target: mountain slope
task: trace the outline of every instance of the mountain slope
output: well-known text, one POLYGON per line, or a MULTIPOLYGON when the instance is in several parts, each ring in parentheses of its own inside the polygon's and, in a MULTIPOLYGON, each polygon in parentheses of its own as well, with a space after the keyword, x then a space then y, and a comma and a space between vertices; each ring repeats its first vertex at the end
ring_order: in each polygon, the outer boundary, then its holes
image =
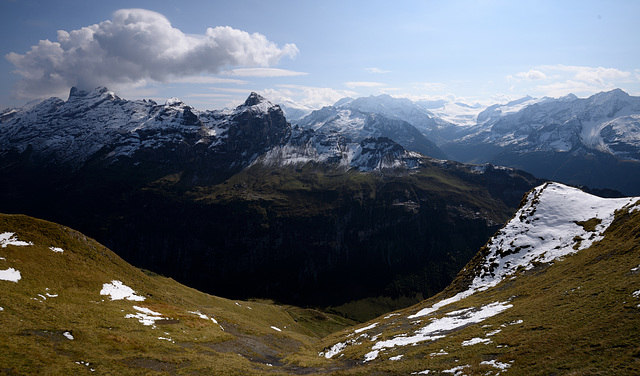
POLYGON ((320 356, 341 361, 357 361, 363 365, 360 373, 415 374, 447 373, 463 375, 486 374, 549 374, 570 372, 574 374, 635 374, 640 370, 639 325, 640 250, 637 240, 640 235, 640 198, 602 199, 556 183, 542 185, 530 192, 517 213, 487 244, 443 293, 414 307, 379 318, 326 340, 320 356))
POLYGON ((254 374, 297 373, 299 368, 286 357, 298 351, 302 360, 320 336, 349 324, 347 320, 316 311, 255 301, 233 301, 204 294, 164 277, 143 272, 131 266, 100 244, 67 227, 23 216, 0 215, 0 365, 0 374, 120 374, 254 374))

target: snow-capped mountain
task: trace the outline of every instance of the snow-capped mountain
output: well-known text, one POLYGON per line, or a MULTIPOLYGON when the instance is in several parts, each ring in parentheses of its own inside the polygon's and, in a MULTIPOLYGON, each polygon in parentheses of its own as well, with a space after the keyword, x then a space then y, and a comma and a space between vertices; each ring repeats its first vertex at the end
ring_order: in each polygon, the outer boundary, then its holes
MULTIPOLYGON (((337 132, 357 142, 361 141, 367 138, 384 137, 390 138, 408 150, 420 152, 425 155, 437 158, 443 158, 447 156, 415 126, 403 119, 401 115, 414 118, 414 123, 421 124, 428 122, 435 127, 437 123, 430 118, 426 113, 416 110, 415 106, 408 106, 401 111, 386 106, 375 97, 342 100, 333 106, 328 106, 315 111, 296 122, 300 127, 322 133, 337 132)), ((397 104, 394 100, 386 104, 397 104)))
POLYGON ((281 143, 289 134, 290 127, 279 108, 253 92, 245 103, 230 111, 199 111, 174 98, 168 99, 164 105, 145 100, 131 101, 121 99, 106 88, 98 88, 92 91, 82 91, 72 87, 68 101, 52 98, 35 105, 20 109, 7 110, 0 114, 2 121, 0 128, 0 153, 4 158, 27 159, 42 166, 56 166, 67 169, 78 170, 90 161, 108 166, 120 163, 140 164, 149 163, 159 164, 188 163, 198 164, 197 168, 220 171, 237 169, 247 165, 274 145, 281 143))
POLYGON ((367 171, 402 168, 409 169, 418 167, 418 160, 424 156, 415 152, 408 151, 395 142, 385 137, 367 138, 359 142, 354 142, 337 132, 317 132, 312 129, 293 128, 292 135, 286 144, 274 147, 255 162, 269 166, 303 165, 309 162, 320 163, 346 170, 353 167, 361 171, 367 171))
POLYGON ((478 131, 466 137, 462 142, 478 142, 492 144, 522 153, 534 151, 568 151, 583 147, 608 153, 624 158, 640 159, 640 145, 637 125, 640 118, 640 98, 630 96, 621 90, 617 89, 609 92, 597 94, 583 100, 572 95, 557 99, 543 98, 538 100, 528 97, 507 104, 503 106, 497 105, 491 106, 478 115, 478 131))
POLYGON ((549 98, 535 99, 528 97, 503 105, 491 106, 477 116, 478 124, 470 129, 470 133, 462 138, 440 146, 455 159, 464 162, 483 163, 487 162, 524 169, 539 176, 572 184, 588 185, 592 187, 617 189, 626 194, 640 194, 640 180, 634 178, 640 171, 640 98, 631 96, 620 89, 596 94, 588 98, 581 98, 571 95, 556 99, 549 98))

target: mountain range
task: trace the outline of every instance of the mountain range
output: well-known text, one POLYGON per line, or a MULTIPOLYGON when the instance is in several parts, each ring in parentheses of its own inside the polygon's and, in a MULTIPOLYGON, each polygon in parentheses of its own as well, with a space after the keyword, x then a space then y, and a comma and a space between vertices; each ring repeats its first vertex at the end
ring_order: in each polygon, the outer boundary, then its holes
POLYGON ((515 215, 485 244, 448 287, 435 296, 410 307, 385 314, 360 324, 320 311, 255 300, 230 300, 201 293, 157 274, 132 267, 104 246, 69 227, 20 215, 0 215, 0 307, 1 371, 6 374, 66 374, 85 373, 108 374, 268 374, 289 375, 312 374, 351 375, 373 374, 396 375, 421 374, 487 375, 510 374, 603 374, 634 375, 640 371, 638 316, 640 305, 640 251, 637 240, 640 235, 640 198, 603 199, 559 183, 544 183, 526 193, 515 215))
MULTIPOLYGON (((158 272, 207 292, 233 298, 262 297, 295 304, 329 307, 361 321, 400 306, 415 303, 445 287, 482 244, 513 214, 523 194, 543 181, 521 171, 489 165, 468 165, 429 157, 406 148, 378 131, 354 139, 333 129, 327 130, 290 126, 280 107, 253 93, 234 110, 199 111, 174 98, 162 104, 147 100, 127 101, 105 88, 84 91, 73 88, 67 101, 54 98, 0 113, 0 182, 6 190, 0 199, 0 212, 27 214, 76 228, 104 243, 134 265, 158 272)), ((393 121, 403 129, 415 129, 406 122, 393 121)), ((386 121, 373 121, 377 127, 386 121)))
POLYGON ((419 151, 438 158, 445 158, 467 163, 489 163, 521 169, 542 178, 601 189, 613 189, 628 195, 640 195, 640 98, 631 96, 619 89, 584 98, 568 95, 557 99, 525 97, 505 104, 496 104, 483 109, 480 105, 438 102, 415 102, 405 98, 396 98, 386 95, 342 99, 335 104, 313 112, 295 121, 300 126, 315 129, 326 127, 343 133, 350 132, 351 137, 362 137, 371 132, 383 133, 408 149, 419 151), (395 135, 372 122, 377 116, 388 122, 395 121, 406 122, 436 144, 437 149, 417 150, 413 129, 394 126, 395 135))

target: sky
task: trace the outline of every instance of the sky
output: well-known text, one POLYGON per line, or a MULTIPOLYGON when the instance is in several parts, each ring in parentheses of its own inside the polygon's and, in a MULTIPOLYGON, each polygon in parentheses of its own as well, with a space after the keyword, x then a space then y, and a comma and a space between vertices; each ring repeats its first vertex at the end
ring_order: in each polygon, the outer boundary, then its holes
POLYGON ((558 97, 572 93, 582 97, 619 87, 632 95, 640 95, 640 0, 525 1, 489 0, 354 1, 344 0, 303 1, 255 0, 212 1, 66 0, 0 0, 0 109, 21 106, 31 100, 56 96, 66 99, 72 85, 85 90, 104 85, 124 99, 153 99, 161 103, 173 96, 198 109, 218 109, 240 105, 253 90, 275 103, 290 103, 316 109, 343 98, 385 94, 413 99, 458 101, 485 104, 502 103, 528 95, 558 97))

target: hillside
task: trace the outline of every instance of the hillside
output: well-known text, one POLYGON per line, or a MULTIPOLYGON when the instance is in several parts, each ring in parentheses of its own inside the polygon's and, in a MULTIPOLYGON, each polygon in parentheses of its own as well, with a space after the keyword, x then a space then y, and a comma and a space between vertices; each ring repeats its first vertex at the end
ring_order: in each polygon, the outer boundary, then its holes
POLYGON ((459 275, 452 285, 440 294, 416 306, 384 316, 326 339, 320 356, 341 361, 355 361, 363 365, 354 374, 452 374, 459 375, 500 374, 531 375, 547 374, 630 375, 640 373, 640 318, 640 244, 640 198, 602 199, 556 183, 541 186, 530 192, 517 213, 487 244, 459 275))
POLYGON ((179 284, 173 280, 134 268, 103 246, 80 233, 60 225, 19 215, 0 215, 0 349, 0 375, 64 374, 134 375, 145 374, 279 374, 273 370, 296 373, 298 368, 288 357, 297 352, 299 357, 317 358, 312 349, 318 338, 347 325, 350 321, 317 311, 277 305, 264 301, 234 301, 211 296, 179 284))
POLYGON ((242 374, 294 375, 303 374, 360 375, 453 374, 457 375, 538 374, 632 375, 640 372, 640 245, 640 198, 602 199, 556 183, 542 185, 529 193, 518 212, 485 246, 444 292, 415 306, 357 325, 319 311, 272 304, 266 301, 235 301, 204 294, 164 277, 136 269, 98 243, 73 230, 57 224, 15 215, 0 215, 0 352, 1 374, 242 374))

